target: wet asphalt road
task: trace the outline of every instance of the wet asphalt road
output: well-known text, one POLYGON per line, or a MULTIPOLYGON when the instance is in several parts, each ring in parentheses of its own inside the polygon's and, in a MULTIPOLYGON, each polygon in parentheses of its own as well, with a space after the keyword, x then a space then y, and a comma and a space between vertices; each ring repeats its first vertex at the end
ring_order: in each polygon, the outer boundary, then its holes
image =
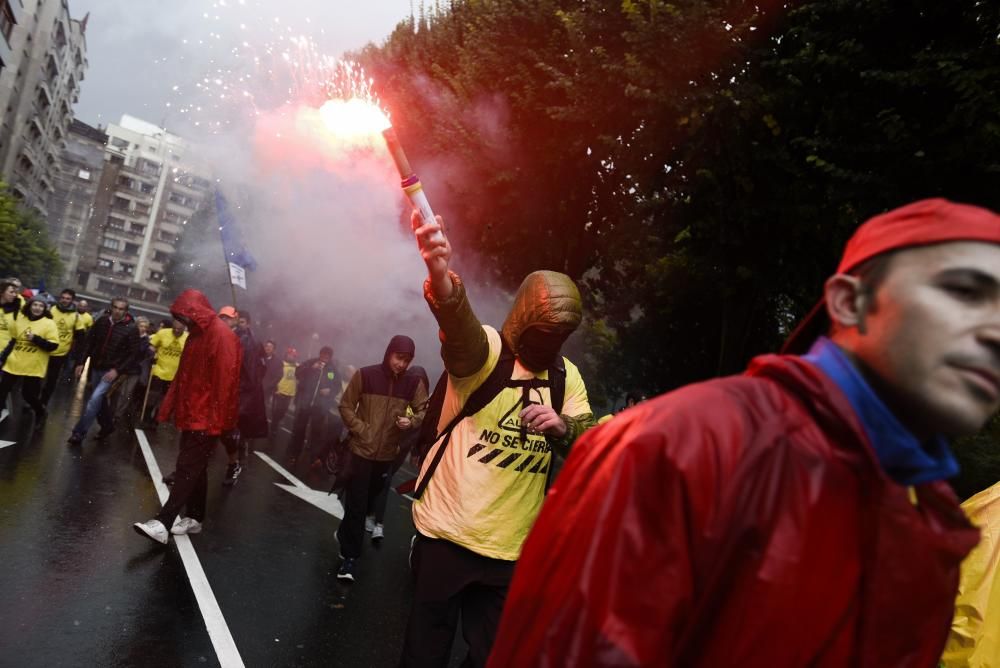
MULTIPOLYGON (((0 432, 0 455, 0 666, 211 666, 220 664, 175 543, 162 547, 136 535, 130 524, 153 517, 160 504, 135 433, 121 429, 103 443, 96 440, 97 425, 81 447, 73 448, 64 443, 79 409, 67 385, 52 400, 49 420, 42 432, 32 433, 33 416, 21 412, 19 397, 0 432)), ((192 536, 192 544, 245 666, 389 667, 396 666, 413 590, 407 562, 411 525, 409 501, 391 492, 385 523, 386 537, 379 547, 368 542, 353 584, 336 580, 338 546, 334 534, 340 520, 274 484, 289 481, 254 453, 234 488, 221 486, 226 457, 220 445, 209 467, 208 511, 203 533, 192 536)), ((177 449, 177 433, 170 427, 145 433, 161 470, 172 471, 177 449)), ((280 429, 271 439, 254 442, 254 447, 281 462, 288 433, 280 429)), ((331 483, 325 474, 310 475, 304 467, 294 474, 306 485, 325 492, 331 483)), ((463 649, 457 638, 451 665, 459 665, 463 649)))

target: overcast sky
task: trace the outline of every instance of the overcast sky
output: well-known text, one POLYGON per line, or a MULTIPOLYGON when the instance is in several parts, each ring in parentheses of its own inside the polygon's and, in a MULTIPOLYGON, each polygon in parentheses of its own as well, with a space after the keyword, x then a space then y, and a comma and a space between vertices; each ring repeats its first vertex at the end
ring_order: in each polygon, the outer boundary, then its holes
POLYGON ((89 65, 75 112, 76 118, 93 125, 117 122, 124 112, 158 124, 172 125, 174 111, 186 102, 184 90, 218 65, 224 66, 229 46, 241 40, 263 45, 281 34, 305 34, 317 42, 324 52, 334 56, 386 38, 398 22, 410 16, 411 0, 282 0, 278 2, 258 0, 69 0, 71 15, 78 19, 91 12, 86 34, 89 65))

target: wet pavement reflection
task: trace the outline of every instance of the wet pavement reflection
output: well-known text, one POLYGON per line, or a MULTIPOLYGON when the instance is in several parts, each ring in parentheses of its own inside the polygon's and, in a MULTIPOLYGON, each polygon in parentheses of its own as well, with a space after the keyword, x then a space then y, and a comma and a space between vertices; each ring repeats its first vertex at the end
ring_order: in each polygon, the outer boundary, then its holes
MULTIPOLYGON (((130 524, 153 517, 160 505, 135 434, 123 429, 98 442, 96 426, 83 445, 75 448, 65 443, 73 423, 70 387, 53 397, 48 424, 34 433, 31 413, 22 413, 19 403, 0 425, 0 441, 16 442, 0 451, 0 666, 208 666, 220 664, 175 544, 163 548, 134 534, 130 524)), ((396 666, 412 594, 407 558, 413 528, 408 501, 392 492, 385 520, 386 539, 379 546, 368 541, 353 584, 336 580, 338 546, 334 536, 339 520, 274 484, 289 482, 263 460, 253 454, 234 488, 222 487, 226 456, 219 446, 209 468, 208 512, 203 532, 190 538, 245 666, 396 666)), ((170 427, 144 432, 161 470, 171 472, 177 449, 177 433, 170 427)), ((280 430, 269 439, 257 440, 252 446, 280 462, 288 432, 280 430)), ((331 483, 326 474, 294 473, 306 485, 326 493, 331 483)), ((458 638, 451 665, 459 666, 462 647, 458 638)))

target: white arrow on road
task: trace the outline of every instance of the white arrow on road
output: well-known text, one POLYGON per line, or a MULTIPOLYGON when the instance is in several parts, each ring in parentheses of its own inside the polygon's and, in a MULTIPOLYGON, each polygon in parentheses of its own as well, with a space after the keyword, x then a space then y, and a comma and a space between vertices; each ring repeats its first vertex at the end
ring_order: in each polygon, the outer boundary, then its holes
POLYGON ((303 483, 263 452, 255 451, 255 454, 263 460, 292 484, 273 483, 277 486, 339 519, 343 519, 344 511, 343 506, 336 495, 313 489, 303 483))
POLYGON ((10 441, 0 440, 0 449, 2 449, 16 444, 16 442, 14 441, 10 441))

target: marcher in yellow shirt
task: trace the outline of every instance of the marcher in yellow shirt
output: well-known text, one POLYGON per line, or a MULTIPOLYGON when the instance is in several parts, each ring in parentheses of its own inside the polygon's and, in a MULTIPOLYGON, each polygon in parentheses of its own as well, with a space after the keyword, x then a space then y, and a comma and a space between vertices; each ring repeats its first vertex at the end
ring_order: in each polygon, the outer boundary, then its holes
POLYGON ((80 341, 85 335, 85 327, 74 302, 76 294, 72 289, 67 288, 62 291, 56 305, 51 309, 50 313, 58 331, 59 339, 59 344, 56 350, 50 356, 46 377, 41 395, 41 402, 47 406, 56 387, 63 368, 75 341, 80 341))
POLYGON ((170 328, 162 328, 150 337, 149 344, 157 352, 151 373, 147 414, 141 417, 152 424, 146 426, 156 425, 154 419, 159 405, 166 393, 177 372, 179 364, 188 336, 185 325, 181 321, 174 319, 170 328))
POLYGON ((6 349, 11 338, 10 328, 20 315, 21 307, 17 285, 10 281, 0 281, 0 366, 3 362, 2 352, 6 349))
POLYGON ((47 414, 40 397, 42 382, 46 374, 50 354, 58 347, 58 330, 48 311, 44 300, 31 297, 23 309, 22 315, 13 322, 10 332, 12 338, 8 345, 11 350, 4 364, 2 377, 0 377, 0 406, 5 406, 8 394, 20 379, 23 399, 34 411, 37 419, 35 425, 36 429, 41 427, 47 414))
POLYGON ((277 385, 272 401, 272 409, 271 424, 273 430, 278 430, 290 404, 296 393, 297 384, 296 371, 298 366, 297 359, 297 349, 288 346, 283 364, 283 374, 277 385))

